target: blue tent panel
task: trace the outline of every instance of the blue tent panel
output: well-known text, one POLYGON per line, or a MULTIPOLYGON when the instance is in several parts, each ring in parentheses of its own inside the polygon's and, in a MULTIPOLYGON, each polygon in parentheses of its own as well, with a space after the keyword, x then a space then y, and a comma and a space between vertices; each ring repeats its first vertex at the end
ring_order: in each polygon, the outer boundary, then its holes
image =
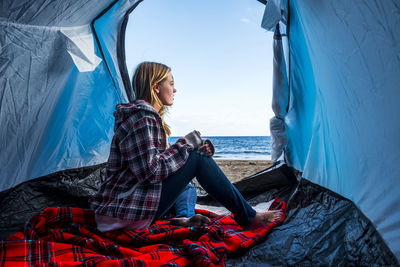
POLYGON ((399 175, 400 171, 400 124, 396 115, 398 110, 400 75, 400 7, 397 1, 326 1, 309 2, 305 1, 290 1, 290 28, 289 41, 291 62, 290 69, 290 90, 291 100, 288 113, 285 119, 288 138, 287 158, 289 163, 297 169, 303 172, 303 177, 332 190, 354 201, 373 223, 396 256, 400 259, 400 195, 398 191, 400 187, 399 175))

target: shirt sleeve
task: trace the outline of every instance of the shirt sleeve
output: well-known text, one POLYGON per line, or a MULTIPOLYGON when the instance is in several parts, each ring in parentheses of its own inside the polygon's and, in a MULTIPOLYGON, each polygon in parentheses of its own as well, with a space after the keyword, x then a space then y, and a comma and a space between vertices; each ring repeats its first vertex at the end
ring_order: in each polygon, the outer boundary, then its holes
POLYGON ((130 169, 139 182, 147 180, 151 183, 156 183, 166 178, 184 165, 193 147, 187 143, 185 139, 180 139, 174 144, 170 146, 165 150, 161 151, 158 149, 161 135, 163 134, 156 119, 149 117, 144 117, 136 122, 132 128, 128 130, 128 134, 120 141, 120 149, 123 160, 127 161, 130 169))

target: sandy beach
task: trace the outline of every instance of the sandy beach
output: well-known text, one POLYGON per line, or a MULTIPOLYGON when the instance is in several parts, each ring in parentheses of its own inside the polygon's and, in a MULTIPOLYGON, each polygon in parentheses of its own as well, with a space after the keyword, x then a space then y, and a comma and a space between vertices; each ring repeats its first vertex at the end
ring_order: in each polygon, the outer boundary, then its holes
MULTIPOLYGON (((216 162, 227 176, 232 183, 235 182, 240 181, 241 179, 256 173, 265 169, 271 166, 272 162, 268 160, 216 160, 216 162)), ((211 206, 196 204, 196 208, 201 209, 206 209, 218 214, 229 214, 229 212, 226 208, 219 206, 211 206)), ((269 208, 264 205, 270 205, 270 203, 262 203, 262 206, 258 207, 254 207, 257 211, 266 210, 269 208)))
POLYGON ((232 183, 240 180, 243 178, 251 175, 267 168, 271 166, 272 162, 268 160, 216 160, 216 162, 226 175, 232 183))

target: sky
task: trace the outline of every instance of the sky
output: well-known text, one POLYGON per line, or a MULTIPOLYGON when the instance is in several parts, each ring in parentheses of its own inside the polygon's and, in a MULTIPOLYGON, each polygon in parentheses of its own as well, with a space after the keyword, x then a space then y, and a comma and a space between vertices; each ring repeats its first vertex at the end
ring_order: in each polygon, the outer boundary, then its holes
POLYGON ((131 76, 139 63, 143 61, 154 61, 163 63, 171 67, 176 89, 174 104, 169 110, 166 120, 172 131, 172 136, 183 136, 196 128, 204 136, 257 136, 270 135, 269 120, 273 115, 271 106, 272 96, 272 64, 273 60, 272 47, 273 34, 260 27, 265 6, 256 0, 204 0, 200 1, 188 0, 145 0, 131 13, 126 31, 126 52, 127 66, 131 76))

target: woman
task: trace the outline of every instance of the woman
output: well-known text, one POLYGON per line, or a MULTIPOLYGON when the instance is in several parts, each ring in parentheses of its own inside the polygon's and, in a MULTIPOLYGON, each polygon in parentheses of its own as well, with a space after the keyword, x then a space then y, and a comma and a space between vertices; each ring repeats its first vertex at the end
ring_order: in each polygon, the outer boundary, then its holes
MULTIPOLYGON (((235 215, 235 219, 243 228, 250 224, 265 225, 281 217, 281 211, 256 212, 244 199, 237 189, 233 186, 212 158, 212 144, 196 137, 196 131, 168 146, 166 137, 170 135, 170 130, 164 119, 164 115, 168 107, 173 104, 175 91, 174 80, 170 68, 163 64, 152 62, 144 62, 139 64, 135 72, 132 83, 137 98, 133 103, 125 104, 118 104, 114 113, 115 119, 115 133, 112 141, 110 153, 106 168, 106 180, 90 201, 91 208, 95 213, 98 230, 107 231, 118 229, 143 229, 148 227, 172 208, 178 198, 185 198, 184 191, 191 180, 195 177, 206 191, 235 215)), ((190 218, 174 219, 173 222, 183 225, 202 224, 210 222, 207 218, 199 214, 190 218)))

